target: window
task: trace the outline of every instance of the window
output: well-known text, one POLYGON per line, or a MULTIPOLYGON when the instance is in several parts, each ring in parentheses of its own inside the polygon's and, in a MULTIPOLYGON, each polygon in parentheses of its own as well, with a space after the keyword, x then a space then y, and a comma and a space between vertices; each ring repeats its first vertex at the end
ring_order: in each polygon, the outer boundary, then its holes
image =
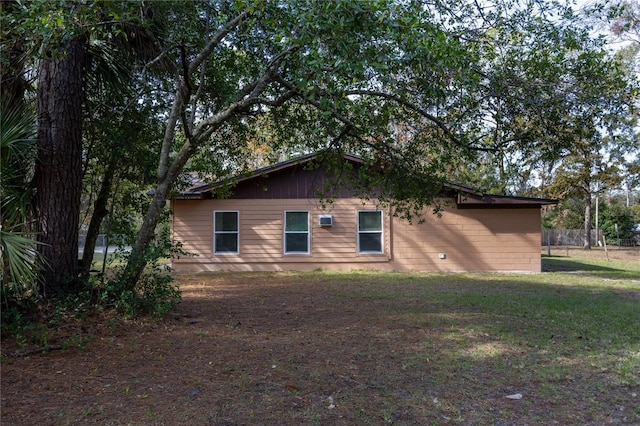
POLYGON ((358 253, 383 253, 382 211, 358 211, 358 253))
POLYGON ((301 253, 308 254, 309 252, 309 220, 307 211, 286 211, 285 214, 284 239, 284 250, 285 254, 301 253))
POLYGON ((239 211, 214 211, 214 254, 239 254, 239 211))

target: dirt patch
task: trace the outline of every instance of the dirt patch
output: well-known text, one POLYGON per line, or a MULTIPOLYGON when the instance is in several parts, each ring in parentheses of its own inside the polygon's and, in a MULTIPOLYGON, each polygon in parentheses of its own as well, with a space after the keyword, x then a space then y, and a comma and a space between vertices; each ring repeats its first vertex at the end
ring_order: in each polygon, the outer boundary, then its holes
POLYGON ((367 275, 352 281, 293 274, 205 274, 179 276, 184 300, 175 313, 162 323, 148 320, 127 322, 97 317, 81 321, 70 319, 51 344, 62 349, 16 357, 32 349, 8 340, 2 343, 2 426, 83 424, 138 425, 405 424, 513 425, 518 424, 640 424, 640 390, 621 384, 611 372, 570 367, 540 376, 536 371, 557 361, 543 351, 503 339, 499 334, 485 331, 499 319, 440 298, 414 297, 422 284, 413 283, 370 294, 367 275), (520 393, 521 399, 506 398, 520 393))

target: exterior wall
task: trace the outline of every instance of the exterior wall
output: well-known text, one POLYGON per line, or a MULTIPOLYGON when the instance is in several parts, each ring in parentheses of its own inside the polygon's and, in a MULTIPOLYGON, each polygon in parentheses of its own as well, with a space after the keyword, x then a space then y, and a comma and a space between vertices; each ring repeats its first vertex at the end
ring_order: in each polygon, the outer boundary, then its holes
POLYGON ((393 233, 394 263, 399 270, 460 271, 508 271, 541 272, 540 244, 541 226, 540 208, 464 209, 446 209, 440 218, 428 213, 424 215, 425 223, 412 225, 398 219, 393 222, 393 233), (441 252, 445 258, 440 258, 441 252))
POLYGON ((357 210, 375 210, 374 204, 365 204, 359 199, 336 199, 326 210, 316 199, 277 199, 173 200, 172 239, 183 242, 183 250, 199 255, 173 259, 173 268, 180 271, 231 270, 266 270, 361 269, 439 271, 518 271, 539 272, 541 267, 540 252, 540 208, 460 209, 448 208, 437 218, 428 209, 424 215, 425 223, 412 224, 385 214, 383 218, 384 254, 358 254, 357 249, 357 210), (240 217, 240 254, 213 254, 213 210, 238 210, 240 217), (285 210, 308 210, 310 214, 310 254, 284 254, 283 245, 284 214, 285 210), (334 218, 334 227, 320 227, 317 218, 319 213, 332 213, 334 218))

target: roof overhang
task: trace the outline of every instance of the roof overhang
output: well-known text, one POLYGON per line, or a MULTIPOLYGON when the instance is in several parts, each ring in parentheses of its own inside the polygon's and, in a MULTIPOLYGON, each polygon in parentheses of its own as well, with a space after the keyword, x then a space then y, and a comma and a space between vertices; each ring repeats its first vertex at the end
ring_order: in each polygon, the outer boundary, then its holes
POLYGON ((458 192, 456 201, 457 207, 461 209, 482 208, 538 208, 544 205, 554 205, 558 203, 557 200, 538 198, 521 197, 486 194, 477 194, 458 192))
MULTIPOLYGON (((208 199, 212 198, 212 191, 222 188, 229 185, 236 185, 245 181, 261 176, 267 177, 269 174, 297 166, 303 165, 317 159, 319 155, 317 152, 299 157, 281 162, 274 165, 257 169, 250 173, 222 180, 209 184, 191 187, 181 192, 172 198, 177 200, 208 199)), ((364 162, 361 157, 351 154, 344 154, 345 159, 354 163, 363 164, 364 162)))
MULTIPOLYGON (((451 182, 445 182, 442 196, 453 197, 458 208, 463 209, 498 208, 539 208, 544 205, 551 205, 558 204, 557 200, 538 198, 520 197, 500 195, 486 194, 468 186, 451 182)), ((318 158, 318 152, 278 163, 274 165, 258 169, 248 174, 208 184, 191 187, 172 198, 176 200, 200 200, 213 198, 213 192, 224 187, 241 183, 261 176, 266 177, 270 174, 290 168, 306 164, 318 158)), ((361 157, 350 154, 344 154, 345 160, 358 164, 365 163, 361 157)))

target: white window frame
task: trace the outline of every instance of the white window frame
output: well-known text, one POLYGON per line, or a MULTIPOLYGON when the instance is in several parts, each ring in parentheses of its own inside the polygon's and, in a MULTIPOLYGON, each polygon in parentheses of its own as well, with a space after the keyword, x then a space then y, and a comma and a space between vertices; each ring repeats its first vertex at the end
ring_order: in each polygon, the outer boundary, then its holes
POLYGON ((240 210, 214 210, 213 215, 213 251, 214 255, 236 255, 240 253, 240 210), (236 213, 237 217, 237 231, 220 231, 216 230, 216 213, 236 213), (216 238, 217 234, 236 234, 237 242, 237 250, 233 252, 231 251, 218 251, 216 245, 216 238))
POLYGON ((357 246, 358 254, 383 254, 384 252, 385 241, 384 238, 384 215, 382 210, 358 210, 356 215, 357 233, 356 237, 357 239, 357 246), (380 231, 360 231, 360 213, 378 213, 380 216, 380 231), (361 250, 360 243, 360 235, 365 233, 372 234, 380 234, 380 251, 361 250))
POLYGON ((283 229, 283 250, 284 254, 288 255, 305 254, 310 254, 311 233, 310 218, 310 212, 307 210, 284 210, 283 229), (307 217, 307 231, 287 231, 287 213, 306 213, 307 217), (287 246, 286 242, 287 234, 307 234, 307 250, 303 252, 304 251, 287 251, 287 246))

